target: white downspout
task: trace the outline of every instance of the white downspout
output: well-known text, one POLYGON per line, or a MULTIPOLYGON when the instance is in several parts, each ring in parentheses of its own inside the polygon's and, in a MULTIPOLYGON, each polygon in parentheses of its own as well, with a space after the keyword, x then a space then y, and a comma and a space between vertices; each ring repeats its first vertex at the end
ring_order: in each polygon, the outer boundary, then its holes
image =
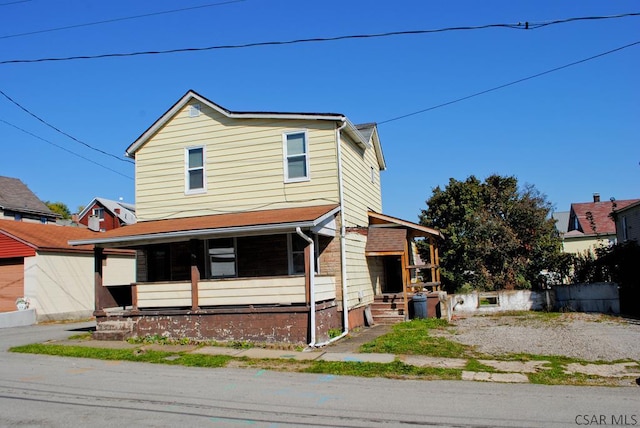
POLYGON ((344 210, 344 199, 343 176, 342 160, 341 141, 341 130, 345 128, 347 125, 346 119, 343 118, 343 124, 336 129, 337 156, 338 160, 338 174, 339 196, 340 213, 341 225, 340 229, 341 267, 343 311, 343 320, 344 330, 342 334, 329 342, 336 340, 347 335, 349 331, 348 310, 347 281, 346 256, 346 230, 344 210))
POLYGON ((307 267, 309 270, 309 275, 310 313, 310 342, 307 347, 312 347, 316 346, 316 320, 315 277, 315 255, 314 240, 303 233, 300 227, 296 227, 296 232, 298 235, 309 243, 310 249, 309 266, 307 267))

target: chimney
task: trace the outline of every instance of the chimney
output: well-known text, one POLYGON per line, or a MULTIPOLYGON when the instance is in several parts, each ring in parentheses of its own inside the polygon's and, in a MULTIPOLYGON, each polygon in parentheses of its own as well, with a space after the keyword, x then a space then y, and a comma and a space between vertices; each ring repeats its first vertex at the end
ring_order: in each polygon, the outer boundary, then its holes
POLYGON ((593 201, 594 203, 599 202, 600 202, 600 197, 599 193, 594 193, 593 196, 593 201))
POLYGON ((116 214, 120 214, 121 212, 120 208, 115 208, 114 211, 116 214))
POLYGON ((91 215, 88 219, 88 228, 93 231, 98 232, 100 231, 100 221, 99 217, 91 215))

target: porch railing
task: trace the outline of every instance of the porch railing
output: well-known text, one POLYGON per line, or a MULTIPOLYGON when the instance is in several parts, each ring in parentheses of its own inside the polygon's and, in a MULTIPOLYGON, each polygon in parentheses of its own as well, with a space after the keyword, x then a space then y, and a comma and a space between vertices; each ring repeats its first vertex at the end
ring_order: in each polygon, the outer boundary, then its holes
MULTIPOLYGON (((284 277, 248 278, 238 278, 218 280, 198 280, 198 301, 196 307, 216 306, 237 305, 302 304, 306 303, 306 288, 304 276, 288 276, 284 277)), ((173 282, 136 283, 133 287, 134 299, 137 308, 192 307, 192 293, 190 281, 173 282)), ((316 302, 335 299, 336 294, 335 277, 317 276, 315 280, 315 290, 316 302)))

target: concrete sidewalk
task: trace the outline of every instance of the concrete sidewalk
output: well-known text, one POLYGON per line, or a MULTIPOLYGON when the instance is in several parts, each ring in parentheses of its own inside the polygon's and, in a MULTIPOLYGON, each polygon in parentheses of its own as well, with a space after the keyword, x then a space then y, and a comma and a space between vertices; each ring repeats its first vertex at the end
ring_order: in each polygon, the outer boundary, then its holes
MULTIPOLYGON (((153 350, 175 353, 187 353, 211 355, 224 355, 239 358, 292 360, 297 361, 365 362, 370 363, 390 363, 397 360, 412 366, 462 370, 461 379, 466 380, 513 383, 529 383, 528 374, 548 370, 550 366, 548 361, 517 361, 477 360, 480 364, 489 367, 488 371, 467 371, 468 358, 445 358, 416 355, 400 355, 377 353, 362 353, 358 352, 361 345, 369 342, 391 330, 389 326, 378 325, 350 333, 347 337, 321 348, 307 349, 302 351, 271 349, 257 347, 246 349, 218 346, 174 345, 152 344, 132 344, 122 341, 74 340, 63 340, 46 342, 53 344, 82 346, 99 348, 153 350)), ((640 378, 640 364, 633 363, 590 364, 583 365, 573 364, 567 367, 567 372, 598 376, 606 378, 626 378, 631 377, 640 378)))

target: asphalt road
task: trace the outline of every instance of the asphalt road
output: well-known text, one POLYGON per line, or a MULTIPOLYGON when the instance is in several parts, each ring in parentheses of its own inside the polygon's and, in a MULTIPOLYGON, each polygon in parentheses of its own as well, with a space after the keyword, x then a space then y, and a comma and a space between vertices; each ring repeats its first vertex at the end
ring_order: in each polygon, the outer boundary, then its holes
POLYGON ((119 427, 294 427, 385 427, 390 426, 475 427, 566 427, 586 425, 640 426, 640 388, 558 387, 523 384, 516 385, 491 383, 373 379, 339 376, 288 373, 246 369, 212 369, 15 354, 6 352, 7 347, 55 338, 60 339, 75 333, 66 330, 86 325, 56 325, 0 330, 0 427, 119 427))

